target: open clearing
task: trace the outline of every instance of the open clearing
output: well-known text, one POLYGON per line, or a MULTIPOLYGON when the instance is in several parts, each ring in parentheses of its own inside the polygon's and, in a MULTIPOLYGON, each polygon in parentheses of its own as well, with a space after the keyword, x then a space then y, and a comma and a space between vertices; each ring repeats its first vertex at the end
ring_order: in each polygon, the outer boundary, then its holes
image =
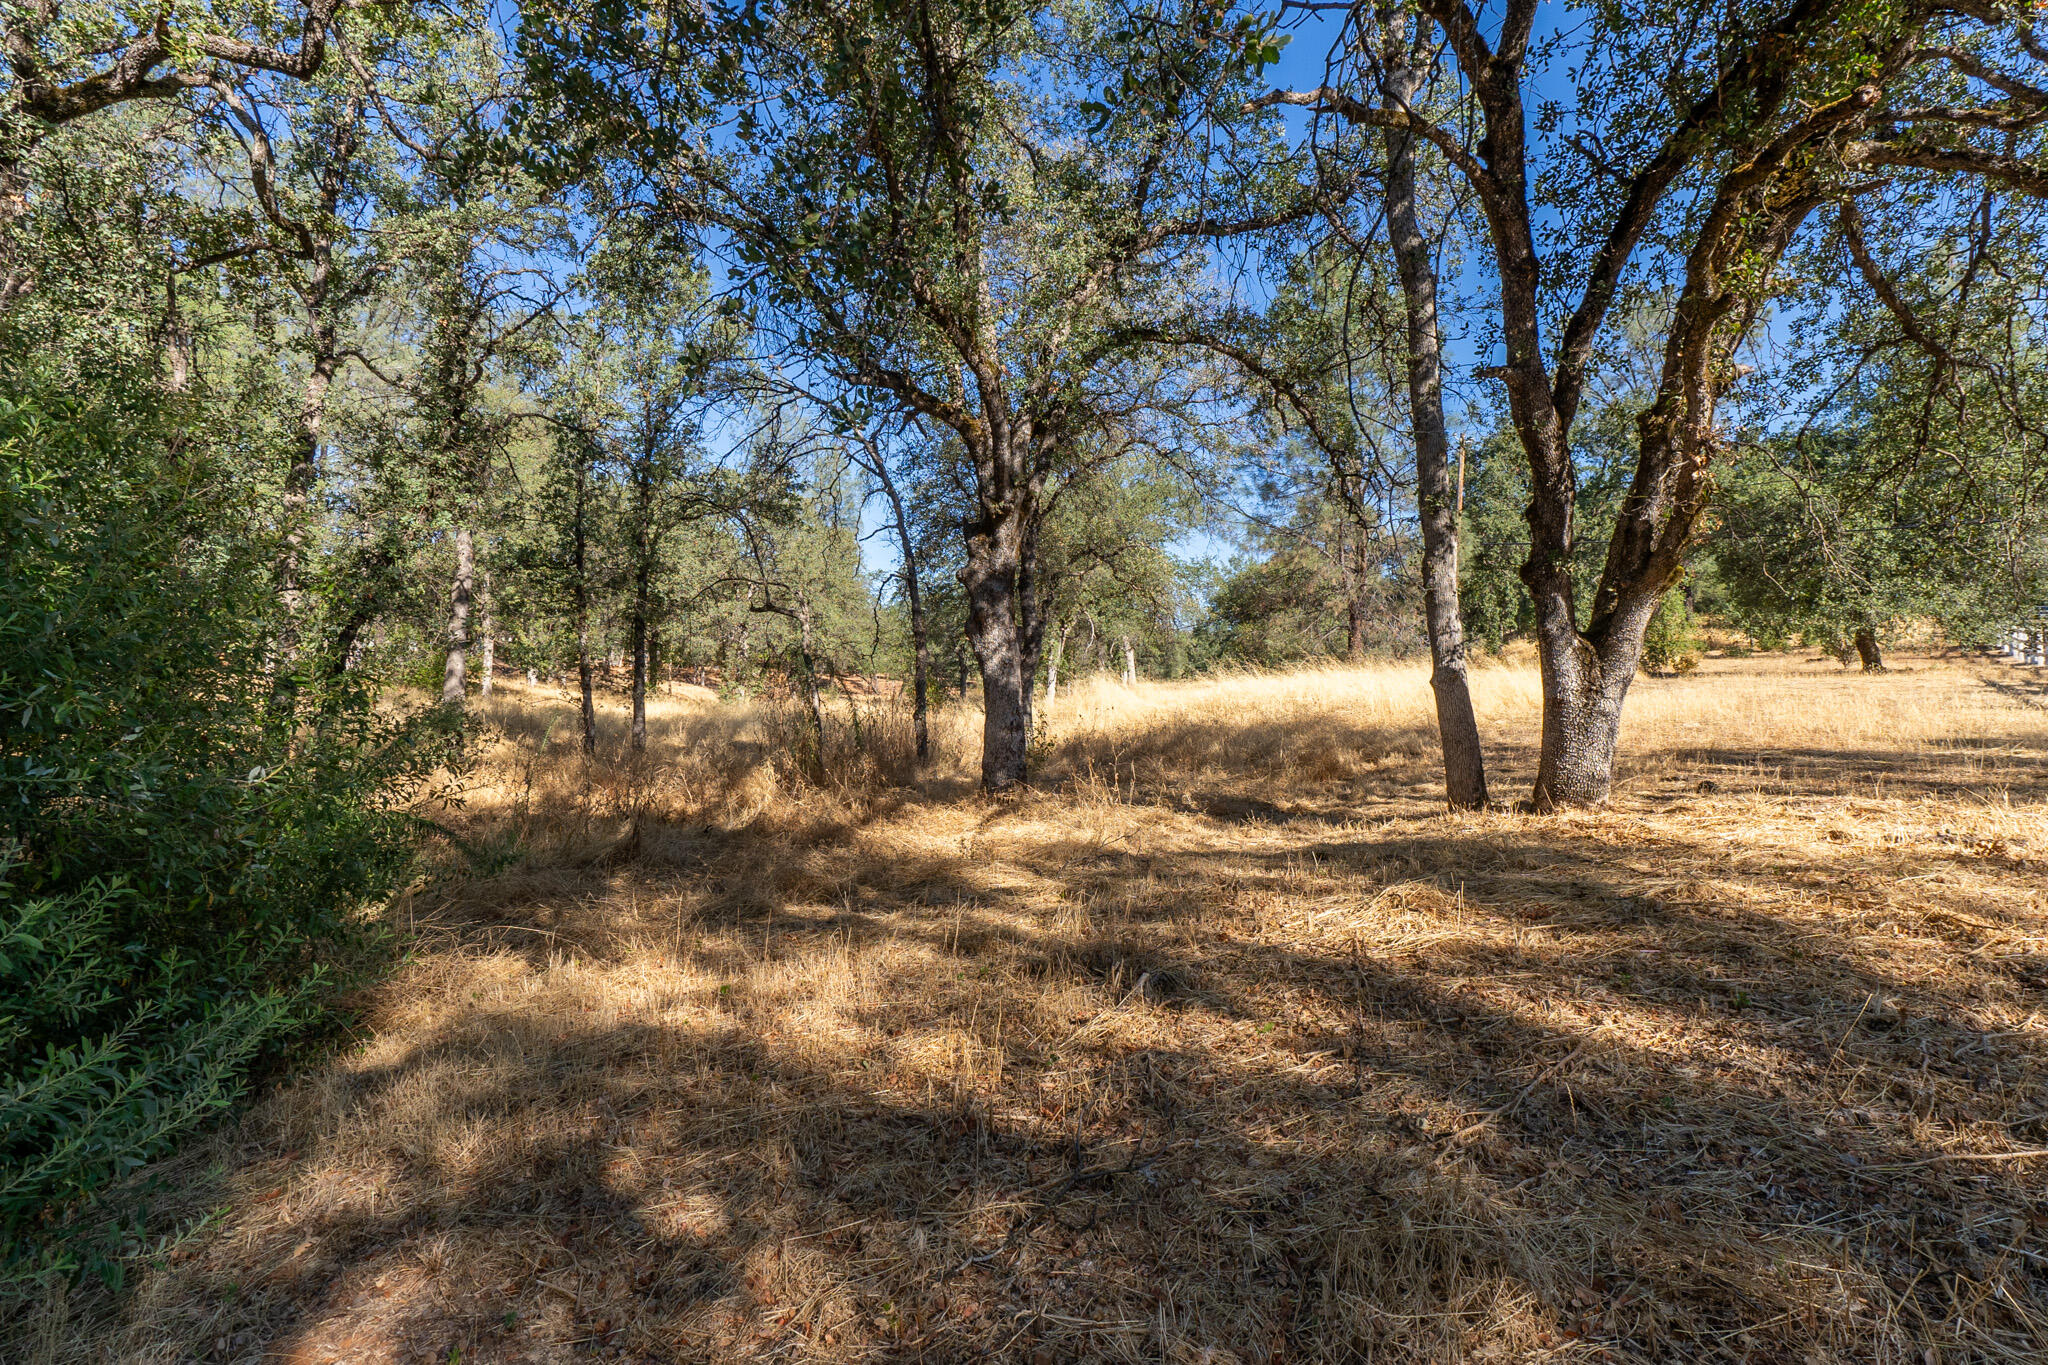
MULTIPOLYGON (((223 1211, 143 1277, 112 1320, 81 1305, 51 1331, 57 1358, 301 1362, 901 1360, 2040 1362, 2048 1346, 2048 691, 2027 672, 1980 660, 1912 658, 1886 677, 1786 657, 1711 660, 1694 676, 1637 682, 1612 809, 1552 817, 1441 812, 1424 673, 1393 666, 1063 692, 1032 795, 996 803, 973 797, 957 755, 917 792, 845 779, 835 795, 786 794, 773 777, 787 718, 664 697, 646 765, 581 761, 561 694, 510 688, 493 700, 497 739, 460 803, 433 812, 467 845, 393 910, 414 951, 363 1005, 364 1034, 167 1171, 185 1207, 223 1211)), ((1534 671, 1496 666, 1474 680, 1498 795, 1522 796, 1533 759, 1534 671)))

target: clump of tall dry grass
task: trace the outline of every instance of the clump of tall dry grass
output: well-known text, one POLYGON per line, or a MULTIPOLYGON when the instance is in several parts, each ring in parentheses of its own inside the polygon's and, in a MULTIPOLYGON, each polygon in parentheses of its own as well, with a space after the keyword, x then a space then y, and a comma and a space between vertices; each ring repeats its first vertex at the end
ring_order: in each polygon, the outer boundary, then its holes
MULTIPOLYGON (((646 757, 625 758, 613 715, 596 762, 582 759, 566 701, 510 691, 460 807, 435 812, 469 849, 394 908, 414 947, 407 967, 365 999, 361 1040, 272 1095, 239 1127, 160 1172, 187 1208, 221 1211, 117 1303, 80 1299, 51 1357, 103 1361, 1084 1361, 2034 1362, 2048 1357, 2048 697, 2017 669, 1928 658, 1880 679, 1769 658, 1710 661, 1699 675, 1637 684, 1614 808, 1559 816, 1443 812, 1430 779, 1428 684, 1418 669, 1333 669, 1125 688, 1097 679, 1063 695, 1039 745, 1043 788, 1003 802, 971 797, 973 712, 949 712, 941 773, 907 782, 886 761, 839 754, 839 785, 794 768, 774 716, 697 697, 663 699, 646 757)), ((1498 783, 1524 779, 1536 700, 1531 670, 1501 666, 1474 679, 1498 783)))
POLYGON ((623 837, 659 825, 705 824, 732 830, 765 818, 853 816, 890 789, 921 784, 956 784, 968 775, 962 754, 977 740, 978 713, 942 706, 932 716, 933 760, 919 766, 908 703, 900 697, 830 697, 824 705, 822 735, 801 699, 764 696, 725 702, 706 688, 680 684, 647 699, 647 748, 637 753, 630 748, 630 714, 622 698, 598 698, 595 753, 584 754, 578 701, 569 690, 501 684, 476 710, 482 734, 469 771, 455 782, 466 824, 482 820, 544 862, 598 856, 623 837))
MULTIPOLYGON (((1046 731, 1046 777, 1133 784, 1140 789, 1184 788, 1228 781, 1241 796, 1246 782, 1263 792, 1342 782, 1390 772, 1404 772, 1432 761, 1436 722, 1426 664, 1384 662, 1362 665, 1332 664, 1273 673, 1245 668, 1177 682, 1148 682, 1129 688, 1109 673, 1090 676, 1062 692, 1040 720, 1046 731)), ((1483 724, 1498 733, 1527 716, 1539 697, 1534 670, 1491 667, 1474 674, 1475 706, 1483 724)))

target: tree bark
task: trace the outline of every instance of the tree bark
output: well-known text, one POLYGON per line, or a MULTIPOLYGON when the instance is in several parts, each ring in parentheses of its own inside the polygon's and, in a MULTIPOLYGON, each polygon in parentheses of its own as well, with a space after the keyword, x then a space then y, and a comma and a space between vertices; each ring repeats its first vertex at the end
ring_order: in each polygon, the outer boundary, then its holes
POLYGON ((596 730, 593 671, 590 654, 587 608, 580 607, 578 613, 577 657, 580 697, 581 749, 586 756, 594 756, 596 748, 596 730))
POLYGON ((640 753, 645 751, 647 730, 646 715, 646 697, 649 654, 645 616, 636 608, 632 624, 631 719, 629 744, 633 752, 640 753))
POLYGON ((799 648, 802 679, 816 750, 816 765, 818 774, 822 779, 824 772, 825 748, 825 730, 820 692, 812 645, 811 617, 808 608, 800 606, 797 611, 799 630, 799 648))
POLYGON ((1354 663, 1362 660, 1364 653, 1363 615, 1360 598, 1362 594, 1362 582, 1351 578, 1347 574, 1346 611, 1346 628, 1347 632, 1346 659, 1354 663))
POLYGON ((1538 642, 1542 681, 1543 713, 1538 770, 1531 801, 1537 811, 1604 804, 1610 793, 1623 704, 1639 658, 1642 628, 1638 626, 1633 650, 1623 646, 1606 655, 1581 636, 1567 618, 1561 633, 1554 605, 1549 612, 1538 609, 1538 642))
POLYGON ((929 721, 930 663, 927 629, 914 560, 906 558, 906 584, 913 651, 913 722, 915 759, 920 764, 929 763, 931 756, 929 721))
POLYGON ((651 557, 643 532, 635 571, 633 603, 629 625, 631 660, 631 709, 630 746, 634 753, 643 752, 646 744, 646 695, 649 654, 648 648, 651 565, 651 557))
POLYGON ((487 698, 492 695, 495 665, 495 633, 490 572, 487 564, 481 572, 481 628, 482 632, 479 689, 481 697, 487 698))
POLYGON ((994 795, 1026 783, 1033 724, 1033 697, 1045 625, 1037 580, 1039 494, 1054 435, 1048 430, 1034 431, 1028 422, 1007 422, 1000 433, 981 433, 972 450, 975 461, 977 510, 962 526, 967 560, 960 573, 967 601, 966 633, 980 667, 984 705, 982 789, 994 795))
MULTIPOLYGON (((1441 347, 1435 266, 1416 206, 1416 137, 1405 131, 1387 133, 1383 203, 1406 312, 1408 398, 1415 445, 1425 617, 1432 662, 1431 684, 1435 699, 1448 802, 1453 808, 1482 809, 1489 801, 1483 753, 1471 698, 1459 590, 1459 491, 1453 488, 1449 440, 1442 404, 1441 347)), ((1406 108, 1422 87, 1424 73, 1404 63, 1389 63, 1382 90, 1388 102, 1406 108)))
MULTIPOLYGON (((1784 76, 1806 44, 1825 40, 1839 19, 1823 6, 1798 4, 1733 50, 1703 127, 1688 118, 1628 186, 1601 244, 1588 258, 1579 302, 1555 341, 1555 366, 1546 362, 1545 294, 1557 285, 1537 244, 1527 141, 1532 127, 1524 99, 1536 3, 1515 0, 1491 43, 1461 0, 1419 0, 1420 12, 1434 21, 1477 106, 1481 136, 1458 164, 1485 218, 1499 285, 1499 324, 1504 363, 1489 370, 1505 388, 1510 417, 1531 469, 1530 551, 1520 573, 1534 601, 1544 694, 1543 746, 1533 800, 1538 807, 1600 803, 1609 793, 1621 702, 1640 657, 1643 632, 1658 596, 1676 580, 1709 492, 1706 470, 1715 450, 1714 402, 1729 378, 1730 318, 1754 299, 1800 222, 1819 204, 1837 196, 1809 149, 1865 125, 1883 101, 1875 84, 1800 114, 1795 125, 1765 142, 1745 140, 1783 112, 1798 87, 1784 76), (1697 226, 1673 309, 1656 400, 1639 419, 1634 480, 1623 502, 1583 632, 1579 627, 1571 566, 1576 478, 1568 437, 1626 266, 1671 190, 1716 149, 1719 134, 1735 139, 1713 188, 1696 197, 1697 226)), ((1397 132, 1411 129, 1410 110, 1362 109, 1360 120, 1397 132)), ((1892 75, 1911 64, 1910 43, 1881 62, 1892 75)))
POLYGON ((194 360, 194 337, 192 329, 179 306, 176 270, 171 270, 166 277, 166 309, 162 325, 163 359, 162 387, 169 393, 183 393, 189 391, 193 380, 194 360))
POLYGON ((968 603, 967 635, 980 669, 984 707, 982 787, 991 794, 1028 782, 1028 759, 1033 717, 1032 694, 1044 625, 1034 581, 1035 536, 1028 515, 1014 504, 989 511, 968 529, 968 557, 961 576, 968 603))
POLYGON ((1879 644, 1872 628, 1867 625, 1857 628, 1854 637, 1854 644, 1864 673, 1882 673, 1886 670, 1879 644))
POLYGON ((633 468, 634 501, 633 510, 633 593, 628 643, 632 655, 631 672, 632 713, 629 743, 633 753, 644 752, 646 743, 646 690, 648 681, 650 613, 657 544, 654 522, 654 486, 658 474, 655 429, 651 416, 643 413, 642 436, 643 444, 633 468))
POLYGON ((1049 659, 1045 707, 1048 718, 1052 711, 1056 698, 1060 666, 1063 660, 1066 641, 1074 620, 1071 614, 1062 624, 1054 637, 1049 659))
POLYGON ((1024 673, 1024 646, 1017 613, 1017 568, 1014 557, 977 546, 961 574, 969 605, 967 632, 981 674, 984 716, 981 774, 983 790, 994 794, 1017 786, 1028 780, 1028 751, 1032 718, 1030 680, 1024 673))
MULTIPOLYGON (((389 545, 381 539, 374 539, 356 562, 355 573, 364 580, 351 595, 348 612, 335 631, 326 662, 328 680, 339 679, 354 664, 362 634, 373 623, 381 609, 385 598, 384 579, 393 566, 394 558, 389 545)), ((366 516, 363 526, 365 539, 375 536, 366 516)))
POLYGON ((1124 634, 1121 638, 1121 645, 1124 661, 1122 679, 1125 687, 1134 687, 1137 680, 1135 653, 1129 636, 1124 634))
POLYGON ((471 530, 465 525, 456 527, 454 535, 455 567, 452 581, 447 636, 448 649, 440 700, 459 709, 464 705, 466 694, 466 658, 470 641, 470 618, 473 590, 474 550, 471 530))
POLYGON ((930 663, 927 631, 916 548, 903 502, 879 446, 869 446, 872 469, 890 505, 898 537, 912 645, 914 755, 919 765, 930 761, 929 712, 930 663))
POLYGON ((581 746, 586 757, 594 756, 596 745, 596 728, 589 637, 590 595, 588 573, 588 541, 589 453, 579 445, 575 459, 571 537, 572 599, 577 640, 577 661, 580 695, 581 746))

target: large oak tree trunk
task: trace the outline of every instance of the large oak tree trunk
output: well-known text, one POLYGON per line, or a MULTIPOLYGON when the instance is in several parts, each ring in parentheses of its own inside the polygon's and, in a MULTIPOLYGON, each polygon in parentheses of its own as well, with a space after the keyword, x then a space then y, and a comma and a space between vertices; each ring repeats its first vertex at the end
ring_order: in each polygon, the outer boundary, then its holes
POLYGON ((1855 631, 1854 644, 1861 663, 1862 671, 1866 673, 1881 673, 1886 671, 1881 651, 1873 629, 1866 625, 1855 631))
POLYGON ((967 598, 966 633, 982 674, 984 710, 982 788, 987 793, 1003 792, 1027 782, 1029 749, 1033 730, 1033 695, 1045 624, 1036 578, 1039 476, 1031 471, 1043 465, 1033 456, 1049 438, 1018 424, 977 452, 978 516, 962 524, 967 560, 960 574, 967 598))
POLYGON ((1541 747, 1532 803, 1538 811, 1605 803, 1610 793, 1622 708, 1635 668, 1634 660, 1614 667, 1574 630, 1564 639, 1539 625, 1538 645, 1542 679, 1543 705, 1541 747))
POLYGON ((1028 775, 1028 750, 1032 726, 1031 679, 1025 670, 1025 649, 1018 608, 1018 567, 1013 550, 1005 554, 1004 547, 971 542, 969 560, 961 575, 968 602, 967 632, 982 679, 984 711, 982 785, 985 792, 1000 792, 1026 782, 1028 775))
POLYGON ((1543 703, 1541 747, 1531 803, 1539 810, 1603 804, 1610 796, 1623 704, 1640 663, 1645 633, 1662 595, 1677 577, 1681 562, 1668 547, 1648 556, 1625 577, 1614 572, 1604 577, 1586 629, 1579 628, 1568 558, 1570 551, 1570 500, 1538 499, 1529 510, 1533 548, 1520 573, 1534 600, 1543 703))
MULTIPOLYGON (((1407 385, 1416 456, 1426 630, 1432 659, 1431 687, 1435 698, 1448 801, 1455 808, 1483 808, 1488 800, 1483 754, 1470 693, 1459 589, 1459 513, 1452 479, 1450 447, 1442 402, 1441 351, 1435 267, 1416 207, 1415 136, 1392 131, 1387 136, 1384 208, 1405 304, 1408 354, 1407 385)), ((1389 101, 1407 107, 1422 85, 1422 73, 1411 67, 1391 67, 1384 83, 1389 101)))

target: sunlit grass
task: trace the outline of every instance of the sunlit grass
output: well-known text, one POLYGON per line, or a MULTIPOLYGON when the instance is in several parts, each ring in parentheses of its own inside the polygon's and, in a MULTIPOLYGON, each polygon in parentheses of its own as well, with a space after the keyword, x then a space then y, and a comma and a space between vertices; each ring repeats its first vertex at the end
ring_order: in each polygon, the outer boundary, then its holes
MULTIPOLYGON (((1040 789, 996 802, 973 795, 975 711, 946 708, 936 768, 912 772, 901 709, 834 703, 824 763, 805 766, 801 711, 689 693, 655 699, 646 756, 626 754, 621 704, 607 700, 598 760, 583 759, 567 694, 507 687, 485 709, 495 733, 439 819, 461 837, 395 911, 413 958, 366 1001, 361 1041, 276 1093, 240 1129, 164 1172, 191 1208, 224 1207, 219 1224, 150 1274, 113 1324, 82 1307, 55 1354, 76 1359, 504 1360, 545 1359, 1460 1360, 2034 1361, 2048 1351, 2041 1245, 2048 1127, 2048 710, 2030 673, 1976 660, 1909 659, 1879 678, 1776 656, 1711 661, 1696 675, 1636 683, 1613 808, 1553 817, 1441 811, 1425 672, 1408 664, 1063 689, 1037 750, 1040 789)), ((1533 764, 1536 673, 1522 662, 1478 669, 1473 685, 1499 793, 1512 798, 1533 764)))

